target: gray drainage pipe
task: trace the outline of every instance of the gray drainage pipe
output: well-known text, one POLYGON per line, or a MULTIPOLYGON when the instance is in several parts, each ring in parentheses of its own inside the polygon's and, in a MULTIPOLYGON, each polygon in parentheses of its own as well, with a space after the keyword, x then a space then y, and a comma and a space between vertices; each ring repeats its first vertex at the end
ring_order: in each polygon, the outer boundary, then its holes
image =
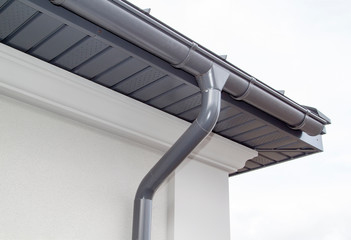
POLYGON ((311 135, 319 135, 323 130, 324 126, 328 121, 314 114, 255 79, 251 76, 220 58, 182 35, 132 7, 126 2, 119 0, 49 0, 55 4, 60 5, 66 8, 137 45, 163 59, 172 65, 196 76, 202 92, 202 108, 198 117, 189 128, 143 179, 139 187, 135 198, 133 228, 133 240, 150 240, 152 198, 155 192, 160 185, 183 160, 207 135, 215 125, 219 114, 221 94, 222 88, 238 100, 243 100, 283 121, 296 129, 302 130, 311 135))
POLYGON ((221 92, 226 81, 228 79, 229 73, 222 68, 214 65, 208 72, 197 77, 198 82, 202 93, 202 103, 200 112, 197 118, 169 150, 165 154, 148 173, 144 178, 140 184, 137 191, 134 202, 133 231, 133 240, 149 240, 151 235, 151 225, 152 199, 155 192, 161 184, 205 137, 211 132, 217 122, 220 111, 221 96, 221 92))
MULTIPOLYGON (((219 116, 221 105, 221 93, 231 73, 223 67, 215 63, 206 61, 206 63, 199 61, 195 61, 195 64, 199 64, 199 68, 195 75, 202 94, 202 101, 200 113, 196 119, 191 125, 175 143, 146 175, 141 182, 137 190, 134 201, 133 223, 132 240, 150 240, 151 234, 152 202, 153 197, 156 191, 164 181, 182 162, 193 150, 212 130, 216 124, 219 116)), ((77 0, 69 1, 61 0, 55 0, 54 3, 61 4, 70 9, 77 7, 83 2, 77 0)), ((177 67, 185 66, 192 56, 192 49, 186 49, 185 58, 178 62, 177 67)), ((104 3, 111 4, 109 1, 103 1, 104 3)), ((82 1, 87 3, 90 1, 82 1)))

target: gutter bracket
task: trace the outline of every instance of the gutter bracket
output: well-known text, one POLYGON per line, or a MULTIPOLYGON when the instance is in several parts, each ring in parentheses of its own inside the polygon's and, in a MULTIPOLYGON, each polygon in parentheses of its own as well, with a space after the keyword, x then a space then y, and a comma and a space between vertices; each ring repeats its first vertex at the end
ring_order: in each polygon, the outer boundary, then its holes
POLYGON ((212 130, 217 122, 221 107, 221 92, 229 77, 229 71, 218 65, 212 63, 211 67, 206 73, 196 76, 202 95, 202 101, 200 113, 194 122, 190 126, 174 144, 155 165, 145 176, 141 182, 136 193, 134 201, 133 224, 133 240, 151 240, 152 199, 158 188, 166 179, 183 161, 193 150, 212 130))

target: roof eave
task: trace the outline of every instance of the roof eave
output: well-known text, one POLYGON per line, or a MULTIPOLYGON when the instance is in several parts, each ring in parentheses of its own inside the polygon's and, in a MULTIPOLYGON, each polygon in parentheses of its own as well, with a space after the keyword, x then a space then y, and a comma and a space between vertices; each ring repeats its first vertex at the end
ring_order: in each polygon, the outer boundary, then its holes
POLYGON ((68 0, 64 1, 51 1, 66 8, 125 39, 148 51, 173 65, 195 76, 201 75, 207 72, 214 62, 230 72, 230 76, 224 90, 238 100, 242 100, 286 123, 294 129, 302 131, 312 136, 316 136, 325 132, 324 125, 329 124, 329 119, 324 117, 293 101, 225 60, 164 24, 150 16, 126 1, 81 1, 68 0))

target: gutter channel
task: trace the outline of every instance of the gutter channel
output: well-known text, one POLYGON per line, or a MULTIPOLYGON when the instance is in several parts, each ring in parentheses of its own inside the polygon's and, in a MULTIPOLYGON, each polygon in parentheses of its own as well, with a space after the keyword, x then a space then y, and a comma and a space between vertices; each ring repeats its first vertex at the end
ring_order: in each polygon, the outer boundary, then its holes
POLYGON ((150 240, 151 236, 152 201, 154 195, 158 188, 164 181, 182 162, 191 152, 212 130, 217 122, 220 111, 221 97, 222 90, 228 92, 237 100, 243 100, 283 121, 293 128, 303 131, 310 135, 315 136, 323 132, 324 127, 329 121, 304 108, 261 82, 178 33, 143 13, 128 3, 120 0, 93 0, 89 1, 75 0, 49 0, 55 4, 61 6, 129 41, 165 60, 174 66, 194 75, 199 85, 202 95, 202 101, 200 113, 193 123, 147 174, 140 183, 134 199, 133 228, 132 240, 150 240))
POLYGON ((74 12, 84 18, 121 37, 131 42, 168 62, 175 67, 183 70, 195 76, 204 73, 211 67, 213 62, 229 71, 230 75, 226 84, 223 90, 230 94, 235 98, 240 97, 239 99, 246 102, 284 122, 293 129, 305 132, 309 135, 314 136, 324 133, 324 125, 329 124, 329 120, 322 117, 295 102, 238 68, 201 46, 147 14, 126 1, 116 0, 93 0, 89 1, 71 0, 51 0, 52 3, 62 6, 74 12))

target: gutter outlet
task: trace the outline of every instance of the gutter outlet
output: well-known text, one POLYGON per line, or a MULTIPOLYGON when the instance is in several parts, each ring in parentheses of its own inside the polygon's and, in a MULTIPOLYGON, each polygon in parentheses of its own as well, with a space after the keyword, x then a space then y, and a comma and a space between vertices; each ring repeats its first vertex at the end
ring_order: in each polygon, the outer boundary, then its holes
POLYGON ((293 101, 203 47, 198 45, 188 38, 165 25, 125 1, 119 0, 50 0, 55 4, 63 7, 140 47, 172 65, 189 73, 196 77, 202 93, 202 101, 201 110, 198 117, 184 133, 142 180, 136 193, 134 203, 133 230, 133 240, 150 240, 152 207, 152 200, 153 196, 161 184, 205 137, 211 132, 219 117, 222 90, 231 95, 234 99, 244 101, 284 122, 292 128, 306 133, 312 136, 316 136, 322 134, 324 130, 324 125, 329 124, 329 120, 318 115, 293 101))

